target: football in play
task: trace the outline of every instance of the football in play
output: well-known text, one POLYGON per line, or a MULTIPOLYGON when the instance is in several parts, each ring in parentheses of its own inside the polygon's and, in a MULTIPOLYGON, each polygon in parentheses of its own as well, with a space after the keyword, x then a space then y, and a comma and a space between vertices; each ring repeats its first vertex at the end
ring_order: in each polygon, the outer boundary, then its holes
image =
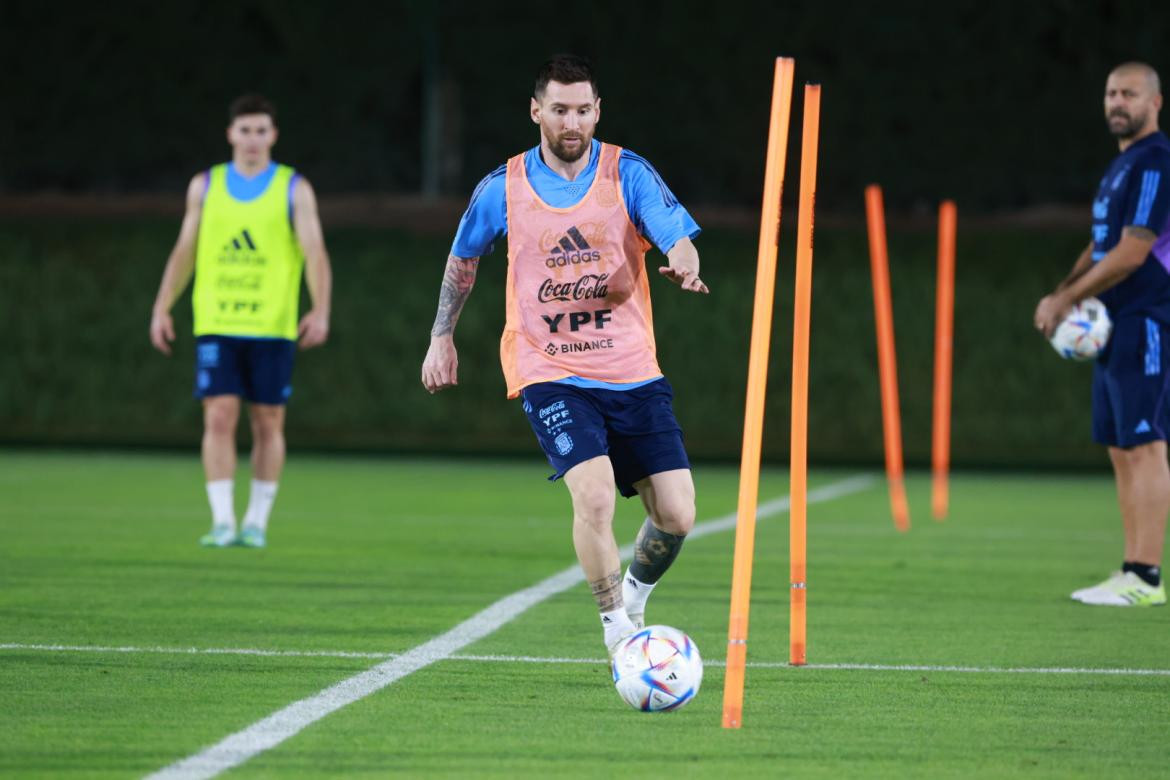
POLYGON ((1057 328, 1050 340, 1051 345, 1064 358, 1080 361, 1092 360, 1097 357, 1108 341, 1111 332, 1112 324, 1105 305, 1097 298, 1089 297, 1074 305, 1065 318, 1057 328))
POLYGON ((657 712, 678 709, 693 699, 699 690, 703 672, 702 660, 696 645, 684 632, 668 626, 654 625, 643 628, 623 641, 614 654, 612 665, 613 679, 619 695, 634 708, 646 712, 657 712))

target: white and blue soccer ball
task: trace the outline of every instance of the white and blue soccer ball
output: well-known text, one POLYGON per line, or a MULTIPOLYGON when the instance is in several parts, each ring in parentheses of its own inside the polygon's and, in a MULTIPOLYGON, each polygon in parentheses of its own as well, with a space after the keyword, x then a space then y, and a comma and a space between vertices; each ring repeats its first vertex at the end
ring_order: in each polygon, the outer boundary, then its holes
POLYGON ((614 654, 612 665, 613 678, 617 691, 624 701, 636 709, 646 712, 658 712, 679 709, 695 698, 699 690, 703 672, 702 661, 697 647, 691 638, 682 631, 668 626, 654 625, 643 628, 623 641, 614 654))
POLYGON ((1108 342, 1113 326, 1105 305, 1096 297, 1088 297, 1074 305, 1052 335, 1050 342, 1054 349, 1064 358, 1079 361, 1085 361, 1095 359, 1108 342))

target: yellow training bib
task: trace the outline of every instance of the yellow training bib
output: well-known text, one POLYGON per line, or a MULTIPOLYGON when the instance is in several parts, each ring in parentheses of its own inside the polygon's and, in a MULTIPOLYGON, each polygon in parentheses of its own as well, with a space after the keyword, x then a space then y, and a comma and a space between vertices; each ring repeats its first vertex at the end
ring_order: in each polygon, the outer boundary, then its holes
POLYGON ((300 283, 304 260, 290 220, 290 183, 295 172, 291 167, 279 165, 267 187, 259 196, 247 201, 238 200, 230 194, 227 184, 228 163, 211 168, 198 234, 193 295, 194 334, 281 338, 296 340, 300 283))

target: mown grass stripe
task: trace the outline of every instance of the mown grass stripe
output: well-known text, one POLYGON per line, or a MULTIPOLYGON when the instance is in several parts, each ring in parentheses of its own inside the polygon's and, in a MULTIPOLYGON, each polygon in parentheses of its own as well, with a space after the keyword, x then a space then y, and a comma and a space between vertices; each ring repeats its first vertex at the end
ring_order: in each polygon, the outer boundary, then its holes
MULTIPOLYGON (((751 668, 782 668, 818 670, 1000 674, 1033 674, 1138 676, 1170 676, 1170 669, 1078 667, 1012 667, 905 664, 841 663, 831 664, 809 664, 802 667, 793 667, 787 662, 754 661, 747 664, 751 668)), ((121 646, 117 647, 76 645, 0 643, 0 650, 20 650, 54 652, 130 653, 233 655, 269 657, 311 657, 392 659, 400 656, 394 654, 348 651, 317 651, 271 650, 240 648, 181 648, 121 646)), ((495 655, 453 654, 442 660, 496 663, 568 664, 606 664, 607 660, 599 657, 590 658, 495 655)), ((704 659, 704 666, 723 667, 726 662, 720 659, 704 659)))
MULTIPOLYGON (((583 574, 578 566, 574 565, 530 587, 505 597, 448 631, 404 653, 286 707, 207 748, 149 775, 150 780, 201 780, 214 777, 285 741, 313 723, 351 703, 369 695, 420 669, 450 657, 464 647, 485 637, 537 604, 582 582, 583 574)), ((871 475, 857 475, 808 492, 808 503, 826 501, 866 489, 876 482, 871 475)), ((696 525, 689 537, 694 539, 733 528, 736 521, 735 512, 696 525)), ((759 505, 756 516, 761 519, 788 510, 789 498, 783 497, 759 505)), ((623 561, 632 556, 634 547, 630 543, 619 550, 623 561)))

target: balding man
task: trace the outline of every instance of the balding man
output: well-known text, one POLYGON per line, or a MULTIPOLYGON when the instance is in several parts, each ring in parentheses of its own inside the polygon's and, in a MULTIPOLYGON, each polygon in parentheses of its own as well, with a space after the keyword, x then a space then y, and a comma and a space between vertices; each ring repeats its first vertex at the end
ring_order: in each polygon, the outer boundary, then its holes
POLYGON ((1170 468, 1167 461, 1167 437, 1170 432, 1170 140, 1157 127, 1162 100, 1159 75, 1147 64, 1132 62, 1120 65, 1108 75, 1104 99, 1105 116, 1110 133, 1117 139, 1120 152, 1102 177, 1093 206, 1092 240, 1078 258, 1067 278, 1037 305, 1033 322, 1048 337, 1073 305, 1088 296, 1098 296, 1107 307, 1114 324, 1112 337, 1095 364, 1092 394, 1094 440, 1107 447, 1115 474, 1125 542, 1122 568, 1101 583, 1071 593, 1073 599, 1089 605, 1124 606, 1153 606, 1166 604, 1166 591, 1161 579, 1161 563, 1170 503, 1170 468))

